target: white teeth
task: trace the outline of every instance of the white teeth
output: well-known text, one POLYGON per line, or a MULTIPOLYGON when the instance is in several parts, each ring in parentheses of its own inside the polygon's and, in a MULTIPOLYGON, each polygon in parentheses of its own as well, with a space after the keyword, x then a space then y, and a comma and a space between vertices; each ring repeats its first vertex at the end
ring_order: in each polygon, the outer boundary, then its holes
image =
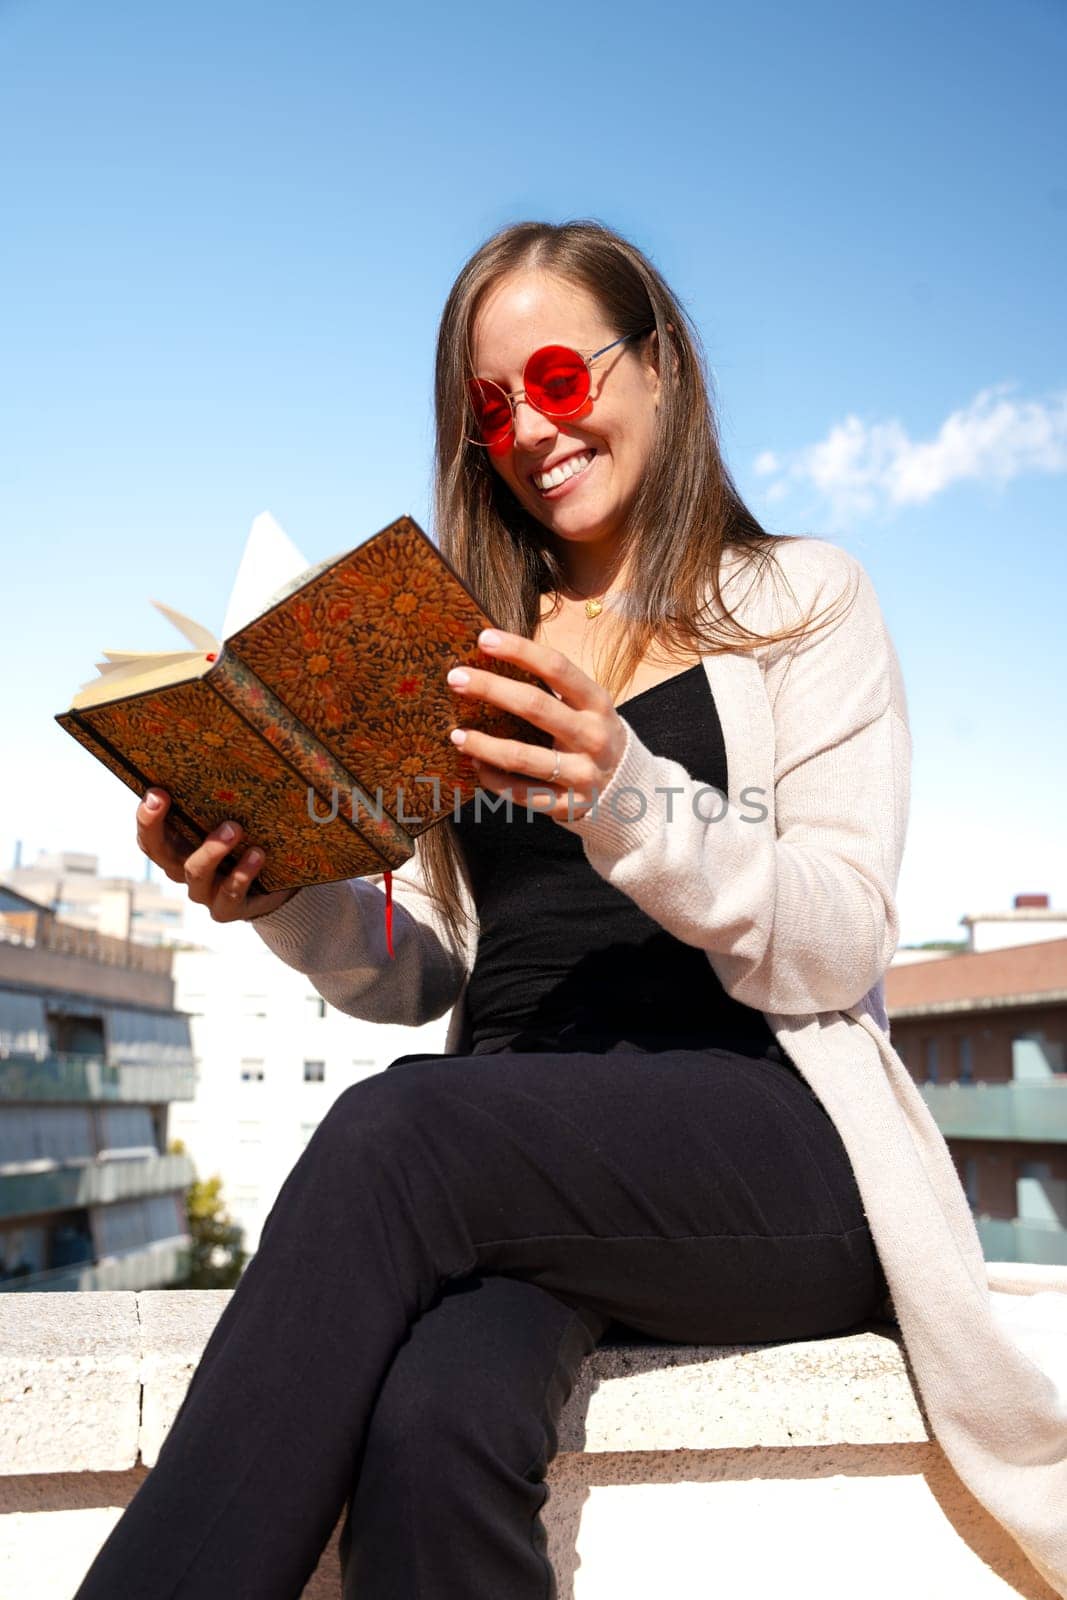
POLYGON ((594 453, 585 453, 569 459, 547 473, 536 475, 533 480, 536 487, 543 492, 556 487, 583 470, 591 463, 594 453))

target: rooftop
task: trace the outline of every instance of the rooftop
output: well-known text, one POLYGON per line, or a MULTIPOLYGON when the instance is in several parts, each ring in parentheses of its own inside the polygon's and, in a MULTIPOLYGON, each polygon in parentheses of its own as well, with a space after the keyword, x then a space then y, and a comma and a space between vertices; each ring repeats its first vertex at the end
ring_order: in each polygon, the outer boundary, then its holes
POLYGON ((890 967, 885 977, 886 1005, 891 1019, 950 1011, 1067 1002, 1067 937, 981 952, 966 952, 928 961, 917 961, 890 967))

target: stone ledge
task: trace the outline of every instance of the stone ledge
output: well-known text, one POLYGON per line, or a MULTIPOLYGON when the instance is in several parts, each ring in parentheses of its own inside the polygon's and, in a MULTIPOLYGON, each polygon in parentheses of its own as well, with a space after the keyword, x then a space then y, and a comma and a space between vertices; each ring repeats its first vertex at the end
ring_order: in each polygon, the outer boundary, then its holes
MULTIPOLYGON (((873 1323, 842 1336, 780 1344, 725 1347, 642 1344, 601 1346, 589 1356, 560 1422, 559 1454, 626 1453, 925 1442, 930 1438, 895 1324, 873 1323)), ((13 1295, 0 1298, 0 1473, 21 1474, 118 1471, 154 1464, 200 1356, 232 1291, 147 1291, 13 1295)))
POLYGON ((122 1470, 136 1462, 140 1436, 141 1350, 137 1293, 116 1291, 93 1293, 26 1293, 0 1296, 0 1474, 122 1470))
MULTIPOLYGON (((957 1593, 971 1600, 1057 1600, 1003 1529, 969 1494, 930 1435, 896 1324, 879 1321, 827 1339, 729 1348, 637 1343, 601 1346, 588 1357, 560 1423, 559 1450, 548 1471, 544 1526, 560 1600, 643 1600, 651 1592, 698 1600, 725 1593, 770 1600, 808 1580, 825 1600, 898 1600, 902 1593, 924 1600, 957 1593)), ((0 1295, 0 1589, 39 1600, 70 1600, 93 1557, 149 1472, 230 1291, 147 1291, 0 1295)), ((341 1518, 301 1599, 335 1600, 342 1586, 338 1540, 341 1518)))

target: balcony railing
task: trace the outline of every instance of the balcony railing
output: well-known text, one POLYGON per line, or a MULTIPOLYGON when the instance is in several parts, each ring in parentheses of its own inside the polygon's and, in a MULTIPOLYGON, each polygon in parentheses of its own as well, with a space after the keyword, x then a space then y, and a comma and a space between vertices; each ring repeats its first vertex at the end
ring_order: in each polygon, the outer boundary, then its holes
POLYGON ((188 1188, 196 1179, 194 1163, 188 1155, 171 1153, 143 1158, 91 1161, 77 1165, 56 1165, 47 1170, 0 1172, 0 1215, 6 1218, 101 1204, 188 1188))
POLYGON ((980 1217, 975 1220, 985 1259, 989 1261, 1009 1261, 1051 1266, 1067 1264, 1067 1231, 1055 1224, 1017 1219, 1010 1220, 980 1217))
POLYGON ((0 1101, 46 1101, 117 1102, 156 1104, 193 1099, 195 1094, 195 1067, 190 1063, 110 1063, 102 1056, 71 1053, 56 1053, 43 1057, 13 1054, 0 1058, 0 1101))
POLYGON ((946 1138, 958 1138, 1060 1143, 1067 1142, 1067 1081, 1037 1082, 1016 1082, 1001 1084, 966 1084, 922 1085, 922 1092, 939 1128, 946 1138))
POLYGON ((169 976, 172 968, 173 951, 171 947, 143 945, 134 940, 119 938, 63 921, 45 908, 15 926, 0 919, 0 942, 30 947, 90 960, 102 964, 155 974, 169 976))
POLYGON ((179 1235, 172 1238, 152 1241, 138 1248, 94 1262, 80 1263, 0 1280, 0 1293, 84 1292, 89 1291, 132 1291, 162 1287, 182 1281, 188 1272, 190 1236, 179 1235))

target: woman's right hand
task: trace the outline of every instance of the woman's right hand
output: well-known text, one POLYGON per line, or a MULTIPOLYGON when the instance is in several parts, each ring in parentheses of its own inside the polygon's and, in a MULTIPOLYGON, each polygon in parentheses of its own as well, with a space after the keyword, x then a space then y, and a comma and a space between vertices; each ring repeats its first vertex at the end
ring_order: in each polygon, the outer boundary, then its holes
POLYGON ((277 909, 298 891, 294 888, 248 896, 248 888, 262 867, 266 852, 256 846, 243 852, 235 868, 227 874, 219 871, 220 862, 239 844, 243 830, 236 821, 223 822, 197 848, 190 851, 169 831, 165 822, 171 799, 166 791, 150 787, 137 810, 137 841, 140 849, 174 881, 186 885, 191 901, 207 906, 214 921, 251 920, 277 909))

